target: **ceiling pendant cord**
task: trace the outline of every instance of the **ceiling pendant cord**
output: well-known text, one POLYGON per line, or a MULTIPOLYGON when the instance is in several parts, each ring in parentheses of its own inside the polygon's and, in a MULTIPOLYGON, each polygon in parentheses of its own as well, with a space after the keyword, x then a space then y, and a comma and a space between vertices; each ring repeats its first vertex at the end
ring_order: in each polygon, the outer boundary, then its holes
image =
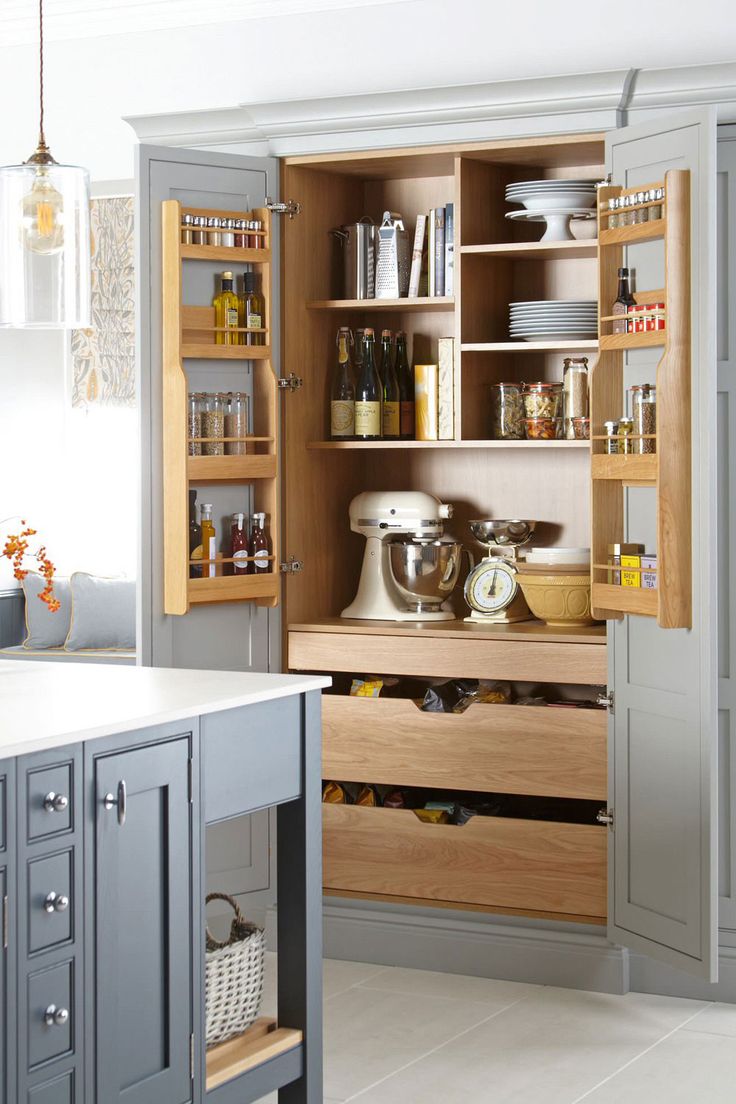
POLYGON ((40 109, 39 118, 39 148, 46 148, 44 128, 44 44, 43 21, 43 0, 39 0, 39 105, 40 109))

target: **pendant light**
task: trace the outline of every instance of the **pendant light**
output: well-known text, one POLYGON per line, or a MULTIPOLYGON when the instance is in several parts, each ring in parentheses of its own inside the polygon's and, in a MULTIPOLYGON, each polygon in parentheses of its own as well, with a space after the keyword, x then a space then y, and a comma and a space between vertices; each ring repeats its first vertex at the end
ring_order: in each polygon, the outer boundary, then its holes
POLYGON ((0 327, 69 328, 87 328, 90 324, 90 256, 89 177, 86 169, 57 163, 45 142, 44 122, 43 0, 39 0, 39 70, 40 116, 38 147, 27 161, 19 165, 0 167, 0 327))

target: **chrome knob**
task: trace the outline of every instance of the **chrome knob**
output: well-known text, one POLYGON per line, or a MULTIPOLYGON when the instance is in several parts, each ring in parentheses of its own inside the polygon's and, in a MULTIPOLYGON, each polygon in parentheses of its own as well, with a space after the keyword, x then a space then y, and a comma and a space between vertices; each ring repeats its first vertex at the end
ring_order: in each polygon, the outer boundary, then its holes
POLYGON ((67 796, 63 794, 57 794, 50 792, 43 798, 43 808, 48 812, 61 812, 66 810, 69 804, 69 800, 67 796))
POLYGON ((102 800, 103 807, 109 812, 117 806, 117 817, 119 825, 123 826, 126 820, 127 808, 127 789, 125 780, 120 780, 117 787, 117 796, 109 792, 105 794, 102 800))
POLYGON ((57 1008, 55 1004, 50 1004, 46 1009, 43 1016, 44 1022, 47 1026, 63 1026, 69 1021, 69 1011, 65 1008, 57 1008))
POLYGON ((56 912, 60 913, 66 911, 69 905, 69 899, 66 895, 60 894, 56 894, 53 890, 45 897, 43 906, 46 912, 50 914, 56 912))

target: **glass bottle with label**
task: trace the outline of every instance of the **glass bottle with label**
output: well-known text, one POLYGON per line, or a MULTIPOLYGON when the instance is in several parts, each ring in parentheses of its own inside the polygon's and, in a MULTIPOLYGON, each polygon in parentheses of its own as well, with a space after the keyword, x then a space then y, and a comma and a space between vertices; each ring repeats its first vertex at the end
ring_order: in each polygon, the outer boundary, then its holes
POLYGON ((245 524, 245 513, 236 513, 232 515, 231 538, 232 549, 231 554, 233 559, 232 570, 232 575, 244 575, 248 573, 248 536, 245 524))
POLYGON ((215 311, 215 343, 229 345, 238 344, 238 298, 233 289, 233 272, 223 272, 221 278, 221 291, 213 298, 213 304, 215 311))
POLYGON ((366 328, 364 332, 362 366, 356 384, 355 419, 355 437, 359 440, 380 440, 382 423, 381 408, 382 385, 375 363, 375 337, 373 328, 366 328))
MULTIPOLYGON (((260 330, 264 327, 265 307, 264 298, 257 288, 258 278, 256 272, 244 272, 243 277, 243 293, 240 298, 240 325, 249 330, 260 330)), ((264 345, 265 334, 257 332, 249 332, 241 334, 243 345, 264 345)))
POLYGON ((393 360, 392 335, 390 329, 383 329, 381 337, 381 360, 380 375, 382 383, 382 438, 389 440, 398 440, 400 436, 400 396, 399 385, 393 360))
POLYGON ((629 310, 635 303, 631 287, 631 276, 629 268, 618 268, 618 292, 617 297, 612 306, 611 314, 617 316, 612 324, 612 334, 627 333, 627 320, 626 316, 629 310))
MULTIPOLYGON (((201 528, 196 519, 196 505, 197 491, 193 489, 189 489, 189 557, 190 561, 194 559, 202 560, 202 547, 201 528)), ((190 564, 190 571, 189 573, 192 578, 200 578, 202 575, 202 568, 201 564, 190 564)))
POLYGON ((259 512, 253 515, 249 548, 251 560, 248 564, 248 574, 262 574, 271 570, 270 551, 270 542, 265 530, 266 513, 259 512))
POLYGON ((212 518, 213 504, 203 503, 200 508, 201 518, 201 533, 202 557, 204 561, 210 561, 204 563, 202 573, 204 577, 214 578, 216 574, 216 532, 212 518))
POLYGON ((349 327, 340 327, 337 336, 337 345, 338 353, 332 381, 330 408, 330 434, 332 439, 341 440, 353 439, 355 431, 355 383, 350 356, 350 347, 352 343, 352 335, 349 327))
POLYGON ((415 431, 415 394, 413 373, 408 361, 407 348, 407 335, 403 330, 396 333, 396 351, 395 368, 399 386, 400 406, 400 439, 405 440, 413 440, 415 431))

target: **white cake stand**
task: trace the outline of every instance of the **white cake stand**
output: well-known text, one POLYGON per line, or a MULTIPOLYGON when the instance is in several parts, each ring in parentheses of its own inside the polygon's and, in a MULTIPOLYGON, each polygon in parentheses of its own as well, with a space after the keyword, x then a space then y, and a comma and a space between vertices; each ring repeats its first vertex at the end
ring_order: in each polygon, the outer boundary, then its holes
POLYGON ((570 230, 570 223, 572 219, 590 219, 596 217, 596 211, 589 208, 566 208, 568 209, 544 212, 521 210, 506 213, 505 217, 514 221, 546 222, 546 230, 540 241, 549 242, 576 240, 570 230))

